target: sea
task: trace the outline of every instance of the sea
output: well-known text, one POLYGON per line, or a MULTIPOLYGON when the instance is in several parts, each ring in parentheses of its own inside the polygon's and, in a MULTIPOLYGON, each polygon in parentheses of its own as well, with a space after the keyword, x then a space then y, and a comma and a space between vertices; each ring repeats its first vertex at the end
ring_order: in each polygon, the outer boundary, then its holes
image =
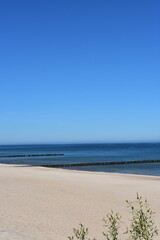
POLYGON ((63 164, 78 164, 83 166, 76 166, 64 167, 72 170, 88 171, 120 173, 134 174, 149 175, 160 176, 160 162, 149 162, 152 160, 160 160, 160 143, 110 143, 102 144, 56 144, 22 145, 0 145, 0 164, 12 164, 30 166, 36 166, 57 165, 61 165, 61 169, 63 166, 63 164), (129 162, 132 161, 138 162, 133 164, 126 163, 128 164, 101 165, 96 165, 92 166, 92 163, 96 163, 111 162, 115 163, 118 162, 129 162), (87 163, 91 163, 91 166, 84 166, 87 163), (147 161, 144 163, 139 163, 144 160, 147 161), (54 156, 59 153, 61 155, 54 156))

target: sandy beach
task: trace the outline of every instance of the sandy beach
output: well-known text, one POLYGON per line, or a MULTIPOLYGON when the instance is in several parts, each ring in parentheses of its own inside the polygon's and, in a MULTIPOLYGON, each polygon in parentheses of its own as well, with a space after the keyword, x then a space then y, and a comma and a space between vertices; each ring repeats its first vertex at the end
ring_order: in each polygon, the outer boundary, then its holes
POLYGON ((129 175, 102 173, 85 172, 37 167, 22 167, 0 164, 0 240, 66 240, 67 236, 72 234, 72 228, 77 226, 81 222, 90 229, 90 236, 102 237, 101 233, 104 229, 102 220, 106 213, 113 209, 123 214, 123 221, 129 222, 130 216, 126 207, 125 199, 134 200, 137 192, 148 199, 151 207, 156 212, 155 217, 158 226, 160 215, 160 177, 148 176, 129 175))

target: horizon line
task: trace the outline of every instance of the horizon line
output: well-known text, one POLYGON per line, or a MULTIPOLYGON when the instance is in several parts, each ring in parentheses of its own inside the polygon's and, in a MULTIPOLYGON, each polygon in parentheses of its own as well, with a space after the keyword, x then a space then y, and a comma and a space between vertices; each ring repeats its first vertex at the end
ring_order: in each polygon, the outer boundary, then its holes
POLYGON ((39 142, 27 143, 0 143, 0 146, 13 146, 20 145, 18 146, 22 145, 20 146, 27 145, 70 145, 87 144, 153 144, 160 143, 160 139, 159 141, 98 141, 100 142, 92 141, 94 142, 88 141, 80 141, 74 142, 76 141, 72 142, 50 142, 46 143, 48 142, 43 143, 39 142))

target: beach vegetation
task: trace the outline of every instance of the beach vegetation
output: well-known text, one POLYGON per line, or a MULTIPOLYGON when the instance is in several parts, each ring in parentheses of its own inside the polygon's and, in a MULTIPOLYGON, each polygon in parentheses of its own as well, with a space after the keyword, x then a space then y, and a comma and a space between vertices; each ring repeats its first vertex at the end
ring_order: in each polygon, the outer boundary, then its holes
MULTIPOLYGON (((155 238, 158 234, 158 229, 154 221, 154 213, 150 207, 148 203, 147 199, 142 200, 144 199, 138 194, 137 195, 136 201, 131 202, 127 200, 126 199, 127 206, 130 210, 131 216, 130 221, 130 225, 126 227, 126 231, 121 234, 126 236, 126 240, 154 240, 155 238)), ((105 230, 106 231, 102 232, 103 237, 107 240, 122 240, 125 238, 121 239, 120 237, 121 219, 122 218, 120 214, 113 211, 112 211, 106 215, 103 219, 105 230)), ((79 224, 79 228, 73 228, 73 236, 67 238, 70 240, 90 240, 92 239, 88 238, 89 233, 88 228, 85 228, 83 224, 79 224)), ((96 240, 95 238, 92 240, 96 240)))
POLYGON ((87 238, 88 232, 88 228, 85 228, 83 224, 80 223, 79 226, 79 228, 75 229, 77 228, 73 228, 73 236, 67 238, 70 240, 76 240, 74 239, 83 240, 90 240, 87 238))
POLYGON ((107 216, 103 218, 104 224, 105 222, 104 228, 105 226, 105 231, 103 232, 102 233, 104 237, 108 240, 119 240, 119 232, 121 216, 119 213, 115 213, 112 211, 106 215, 107 216))
POLYGON ((128 235, 128 239, 131 240, 153 240, 155 236, 159 235, 158 234, 158 230, 153 219, 154 212, 151 209, 146 199, 143 201, 142 197, 137 194, 137 200, 134 202, 129 202, 128 200, 126 201, 131 211, 131 217, 132 215, 130 222, 131 222, 130 227, 127 227, 127 229, 125 233, 128 235))

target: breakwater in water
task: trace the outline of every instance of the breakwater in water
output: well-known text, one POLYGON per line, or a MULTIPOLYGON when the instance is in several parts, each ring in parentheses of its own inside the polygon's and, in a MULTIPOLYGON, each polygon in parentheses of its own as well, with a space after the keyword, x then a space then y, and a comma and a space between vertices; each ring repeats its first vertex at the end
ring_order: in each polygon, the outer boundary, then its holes
POLYGON ((109 172, 136 173, 141 174, 156 175, 160 176, 160 143, 130 143, 126 144, 73 144, 33 145, 12 145, 0 146, 0 164, 10 164, 30 166, 41 166, 45 167, 66 168, 78 170, 109 172))
POLYGON ((0 155, 0 158, 10 158, 25 157, 44 157, 59 156, 64 156, 64 154, 60 154, 62 153, 58 154, 25 154, 11 155, 0 155))
POLYGON ((72 167, 76 167, 87 166, 91 166, 108 165, 115 165, 130 164, 134 164, 151 163, 160 163, 160 159, 158 160, 142 160, 126 161, 114 161, 100 162, 96 162, 80 163, 72 163, 56 164, 44 164, 40 166, 45 167, 51 167, 55 168, 72 167))

